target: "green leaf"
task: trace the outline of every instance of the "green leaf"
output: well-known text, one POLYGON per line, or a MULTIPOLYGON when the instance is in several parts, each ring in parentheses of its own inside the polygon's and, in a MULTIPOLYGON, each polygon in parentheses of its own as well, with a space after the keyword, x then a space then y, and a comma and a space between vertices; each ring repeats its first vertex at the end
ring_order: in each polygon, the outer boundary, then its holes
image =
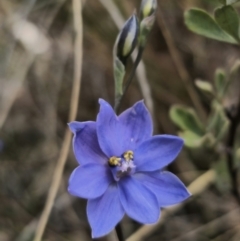
POLYGON ((229 80, 227 83, 226 89, 223 101, 225 109, 232 117, 236 115, 237 112, 236 112, 238 104, 240 99, 240 94, 239 96, 240 90, 240 60, 237 60, 232 68, 230 72, 229 79, 229 80))
POLYGON ((195 84, 200 91, 204 94, 208 96, 209 96, 213 97, 215 93, 214 94, 214 90, 212 84, 207 81, 202 80, 198 79, 195 82, 195 84))
POLYGON ((223 7, 216 9, 214 13, 215 19, 219 26, 225 31, 238 41, 239 41, 239 18, 238 14, 235 9, 231 6, 223 6, 223 7))
POLYGON ((215 86, 217 93, 218 98, 221 99, 222 99, 223 96, 225 92, 227 84, 227 80, 225 71, 224 70, 219 68, 219 69, 216 70, 214 80, 215 86))
POLYGON ((233 4, 239 1, 240 0, 226 0, 226 4, 229 4, 227 5, 233 4))
POLYGON ((178 133, 180 137, 182 137, 184 140, 184 145, 189 148, 196 148, 200 147, 200 141, 202 137, 203 136, 200 136, 190 131, 183 131, 185 132, 180 132, 178 133))
POLYGON ((219 0, 219 2, 225 5, 230 5, 235 3, 239 1, 240 1, 240 0, 219 0))
POLYGON ((227 132, 229 125, 229 121, 225 114, 225 112, 223 106, 221 105, 216 101, 215 100, 212 104, 212 112, 213 112, 209 120, 209 123, 207 127, 207 130, 212 132, 216 139, 216 141, 221 141, 224 137, 227 132))
POLYGON ((186 26, 192 31, 203 36, 213 39, 225 42, 232 43, 236 44, 238 42, 236 40, 219 27, 215 20, 206 12, 200 9, 191 9, 187 11, 186 11, 184 15, 185 21, 186 26))
POLYGON ((180 132, 178 133, 180 137, 182 137, 184 140, 184 144, 186 147, 194 149, 195 148, 211 148, 215 143, 215 139, 211 133, 208 133, 203 136, 200 136, 190 131, 183 131, 185 132, 180 132))
POLYGON ((219 0, 220 3, 226 5, 226 0, 219 0))
POLYGON ((228 169, 227 162, 228 161, 223 158, 219 160, 213 165, 213 167, 217 174, 216 185, 220 192, 224 193, 225 194, 231 190, 231 178, 228 169))
POLYGON ((185 106, 174 105, 176 106, 171 107, 170 112, 170 117, 173 122, 180 128, 183 130, 187 130, 192 132, 198 135, 202 136, 205 132, 204 127, 200 121, 196 113, 193 109, 184 107, 185 106))

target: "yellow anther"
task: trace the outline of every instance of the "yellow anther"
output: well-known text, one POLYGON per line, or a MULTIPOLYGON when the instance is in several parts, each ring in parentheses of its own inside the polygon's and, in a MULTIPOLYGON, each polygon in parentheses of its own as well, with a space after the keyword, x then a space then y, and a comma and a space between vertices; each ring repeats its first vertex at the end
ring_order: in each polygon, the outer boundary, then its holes
POLYGON ((124 159, 127 161, 133 160, 134 156, 134 155, 133 151, 129 150, 130 151, 126 151, 123 155, 124 159))
POLYGON ((121 158, 119 158, 115 156, 114 156, 110 158, 109 157, 108 164, 111 166, 116 166, 120 165, 121 158))

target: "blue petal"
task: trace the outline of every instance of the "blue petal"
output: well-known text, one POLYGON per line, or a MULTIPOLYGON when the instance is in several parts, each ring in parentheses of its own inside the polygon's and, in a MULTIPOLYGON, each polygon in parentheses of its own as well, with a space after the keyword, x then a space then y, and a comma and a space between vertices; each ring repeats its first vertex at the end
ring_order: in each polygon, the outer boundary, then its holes
POLYGON ((124 134, 124 130, 118 118, 110 105, 105 101, 101 99, 99 101, 100 105, 100 109, 99 113, 97 117, 97 132, 99 144, 103 152, 109 157, 116 156, 120 156, 125 151, 124 134))
POLYGON ((139 222, 148 224, 157 222, 160 216, 160 209, 157 198, 156 198, 155 194, 151 192, 151 191, 138 181, 137 181, 131 177, 125 177, 119 181, 120 193, 120 199, 125 211, 130 217, 139 222))
POLYGON ((138 144, 139 144, 152 136, 153 128, 152 120, 150 114, 144 104, 143 101, 139 101, 132 107, 123 112, 119 117, 119 120, 124 127, 125 125, 126 129, 124 135, 127 143, 128 149, 129 150, 134 150, 137 143, 138 144))
POLYGON ((124 210, 121 204, 119 197, 119 193, 117 185, 110 185, 106 192, 105 191, 104 195, 96 199, 90 200, 88 202, 87 209, 87 213, 89 222, 92 229, 92 236, 93 238, 97 238, 105 235, 109 233, 117 224, 123 217, 124 213, 124 210))
POLYGON ((183 145, 183 140, 180 138, 175 136, 167 135, 157 135, 159 136, 155 136, 139 145, 136 150, 134 154, 134 160, 136 167, 136 171, 153 171, 161 169, 171 163, 177 156, 181 150, 183 145))
POLYGON ((108 187, 113 181, 111 173, 109 168, 106 166, 99 164, 90 163, 76 168, 71 175, 69 182, 68 190, 70 194, 83 198, 90 199, 96 198, 100 196, 106 191, 108 187))
POLYGON ((74 134, 73 141, 73 148, 75 156, 77 160, 80 164, 95 163, 107 163, 107 159, 108 159, 100 149, 97 137, 96 128, 96 122, 91 121, 85 122, 78 122, 74 121, 74 122, 69 123, 69 127, 74 134))
POLYGON ((137 173, 133 176, 153 192, 157 196, 160 207, 164 207, 177 204, 185 200, 191 196, 191 195, 186 188, 184 184, 180 181, 178 177, 171 173, 166 171, 162 172, 146 173, 137 173))

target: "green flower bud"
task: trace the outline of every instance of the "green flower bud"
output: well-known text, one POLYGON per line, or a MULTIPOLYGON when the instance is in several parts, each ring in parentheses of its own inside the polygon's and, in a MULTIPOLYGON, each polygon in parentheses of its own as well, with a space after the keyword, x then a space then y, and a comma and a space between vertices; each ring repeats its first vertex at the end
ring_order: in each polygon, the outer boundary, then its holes
POLYGON ((150 16, 154 13, 157 8, 157 1, 155 0, 142 0, 140 11, 141 17, 141 19, 143 19, 150 16))
POLYGON ((137 42, 139 26, 137 18, 135 14, 133 16, 128 19, 123 27, 123 28, 119 34, 115 43, 114 51, 114 55, 117 56, 120 61, 125 65, 128 58, 133 51, 136 46, 137 42))
POLYGON ((155 14, 152 14, 152 15, 143 19, 140 24, 140 30, 139 45, 141 46, 145 46, 147 39, 148 35, 152 28, 155 21, 155 14))

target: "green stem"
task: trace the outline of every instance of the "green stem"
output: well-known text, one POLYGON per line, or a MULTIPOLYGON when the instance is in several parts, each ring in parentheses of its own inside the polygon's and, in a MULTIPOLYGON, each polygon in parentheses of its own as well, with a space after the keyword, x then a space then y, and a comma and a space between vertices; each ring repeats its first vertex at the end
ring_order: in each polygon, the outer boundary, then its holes
POLYGON ((142 57, 143 52, 144 50, 144 46, 140 46, 138 52, 136 59, 134 63, 134 65, 131 72, 126 81, 125 88, 124 86, 123 94, 115 99, 115 104, 114 109, 117 114, 119 112, 122 101, 125 96, 128 89, 134 77, 137 67, 139 64, 142 57))

